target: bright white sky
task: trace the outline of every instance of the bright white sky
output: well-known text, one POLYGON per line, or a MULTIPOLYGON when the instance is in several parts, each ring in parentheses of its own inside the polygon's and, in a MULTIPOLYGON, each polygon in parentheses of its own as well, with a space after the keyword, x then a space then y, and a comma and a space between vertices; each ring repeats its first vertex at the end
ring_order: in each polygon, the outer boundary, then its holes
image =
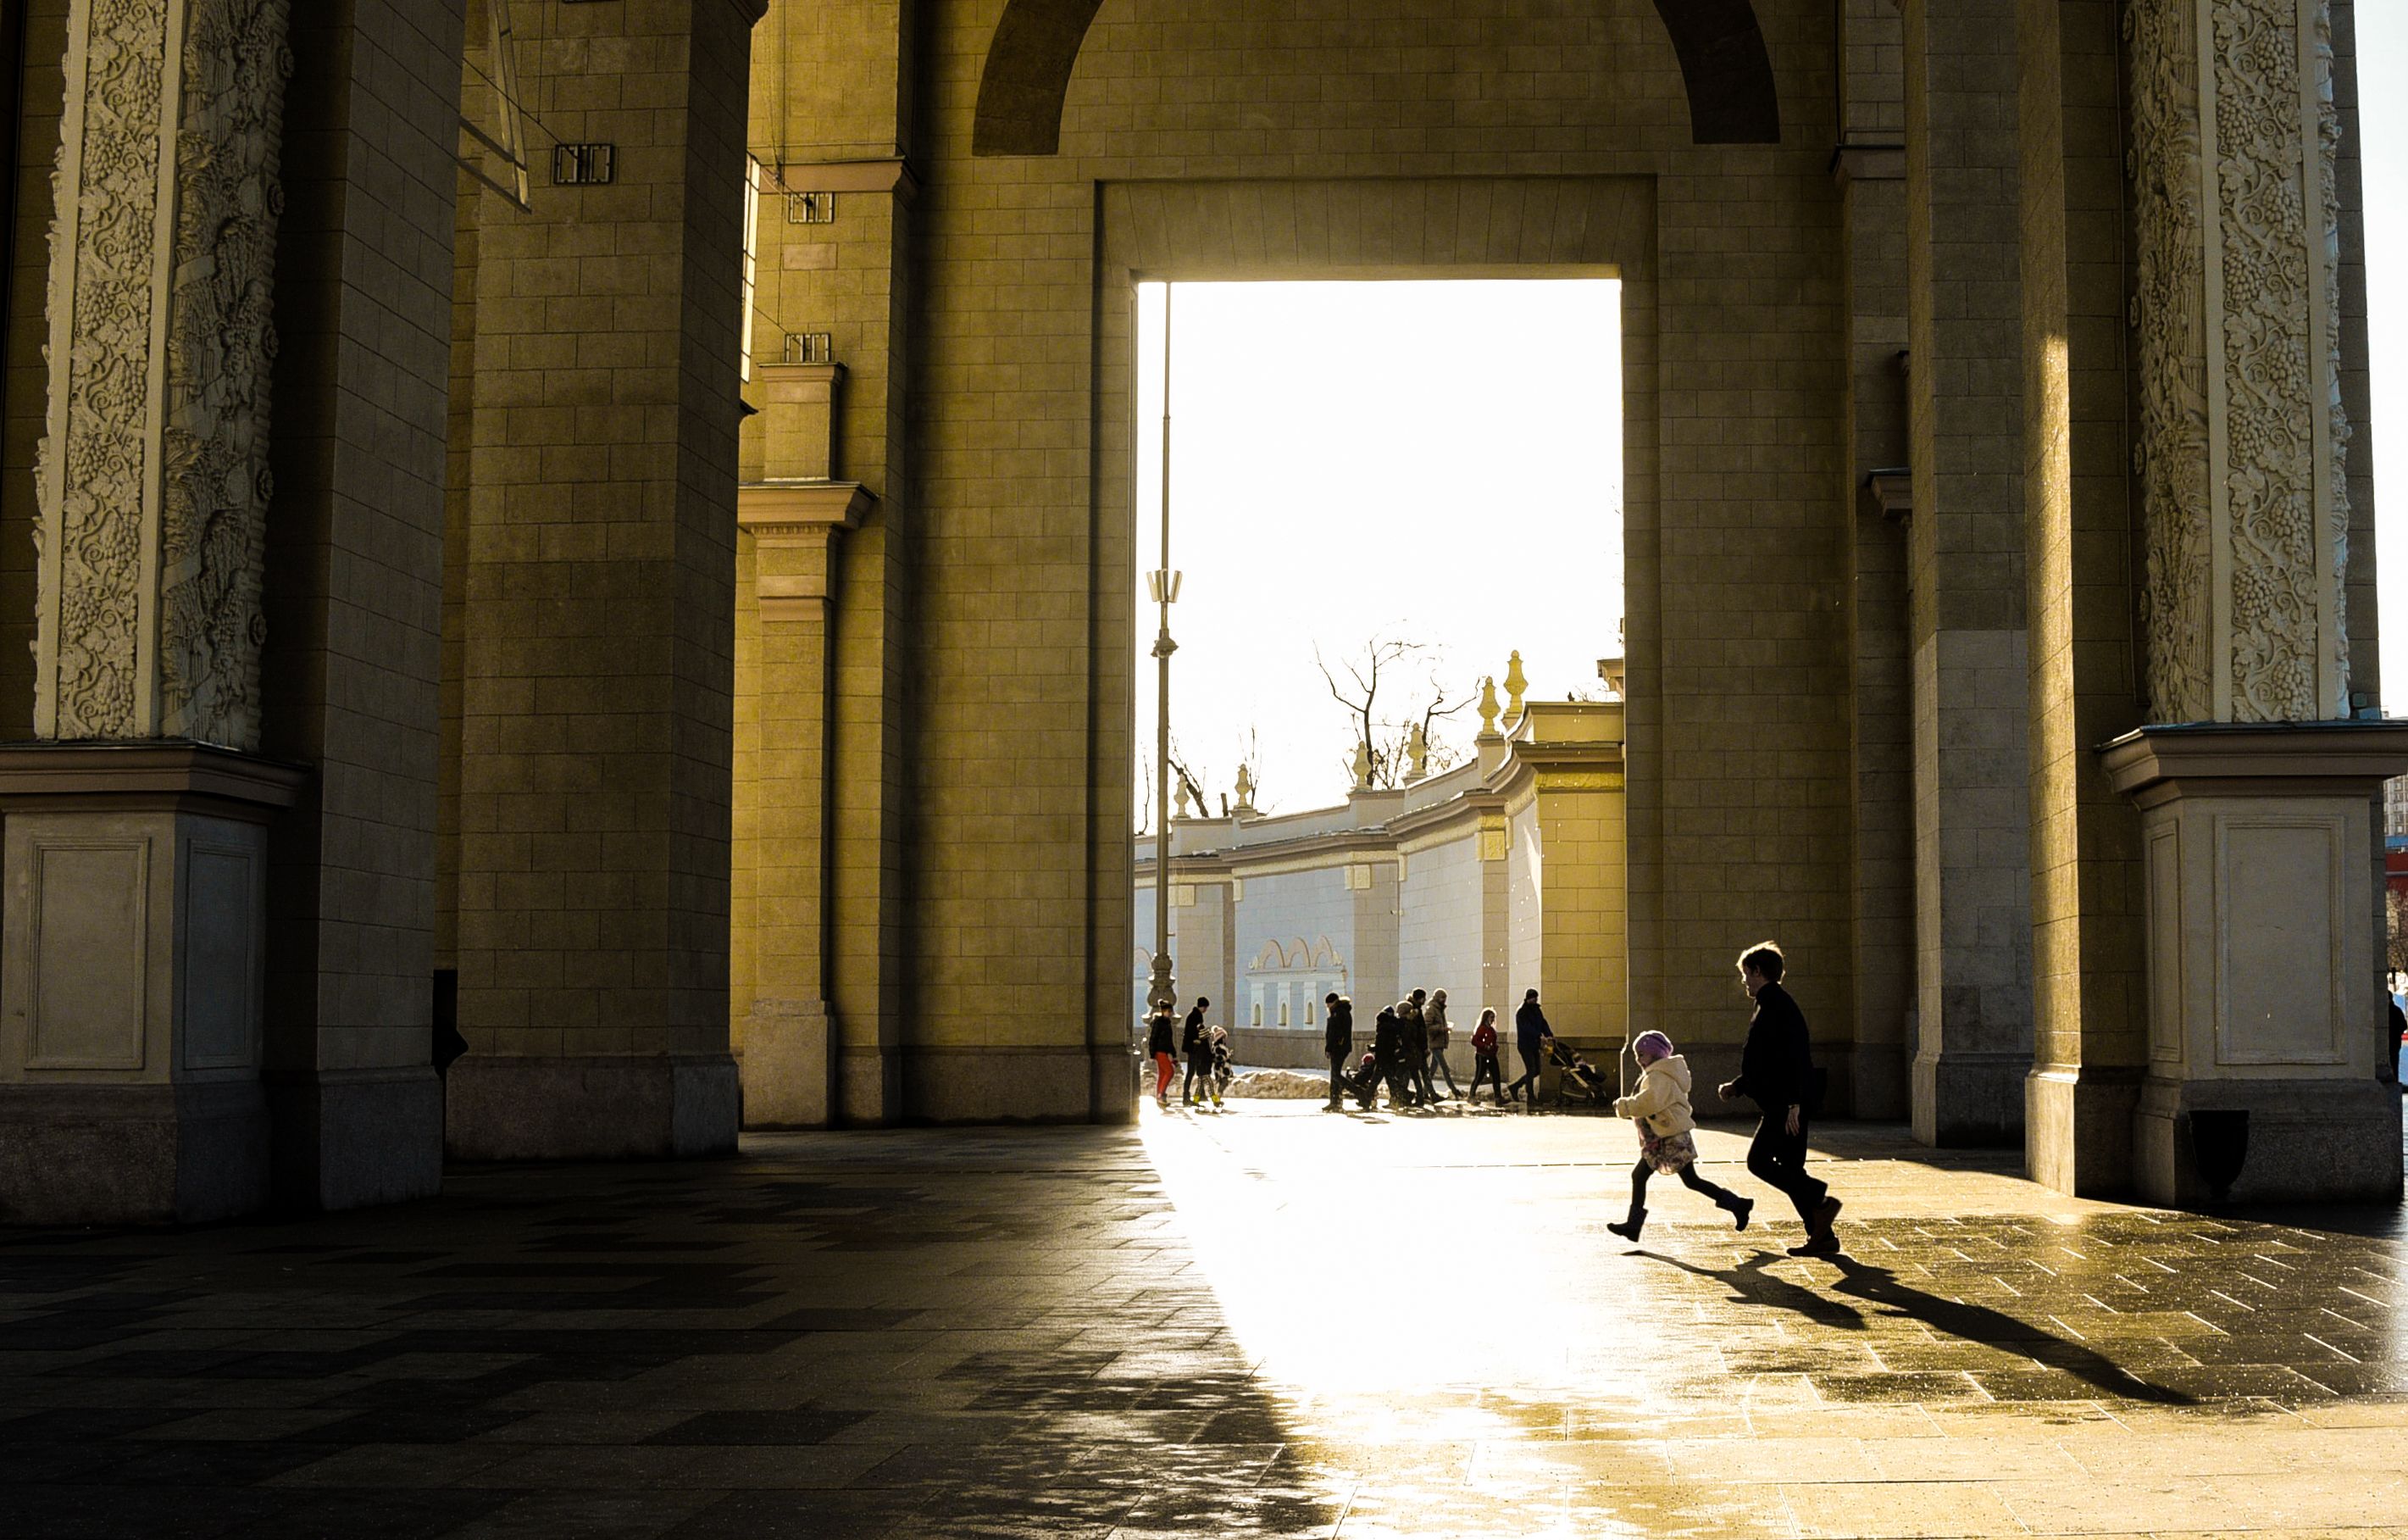
MULTIPOLYGON (((1598 693, 1597 660, 1617 654, 1622 604, 1618 283, 1608 280, 1177 284, 1173 310, 1171 562, 1185 581, 1173 612, 1173 730, 1181 757, 1216 804, 1255 734, 1259 809, 1289 813, 1344 800, 1354 729, 1314 667, 1314 644, 1334 666, 1377 633, 1443 644, 1439 674, 1458 699, 1520 649, 1532 698, 1598 693)), ((1155 713, 1154 617, 1142 575, 1157 566, 1164 286, 1140 287, 1137 716, 1140 785, 1154 755, 1155 713)), ((1467 746, 1479 721, 1468 708, 1440 737, 1467 746)), ((1427 667, 1399 684, 1426 688, 1427 667)))

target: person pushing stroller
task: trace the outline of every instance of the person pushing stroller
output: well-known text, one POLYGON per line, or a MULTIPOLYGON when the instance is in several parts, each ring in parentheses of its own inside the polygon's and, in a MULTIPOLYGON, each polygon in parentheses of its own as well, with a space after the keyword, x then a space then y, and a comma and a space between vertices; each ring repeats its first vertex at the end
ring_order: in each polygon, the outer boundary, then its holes
POLYGON ((1734 1216, 1736 1231, 1746 1231, 1754 1202, 1702 1178, 1696 1171, 1695 1120, 1690 1097, 1691 1071, 1665 1034, 1652 1030, 1641 1035, 1631 1046, 1641 1070, 1641 1085, 1633 1094, 1614 1101, 1615 1115, 1634 1120, 1641 1141, 1641 1157, 1632 1173, 1630 1207, 1625 1221, 1607 1224, 1607 1230, 1634 1243, 1639 1240, 1648 1211, 1643 1202, 1648 1181, 1653 1174, 1677 1175, 1681 1182, 1734 1216))

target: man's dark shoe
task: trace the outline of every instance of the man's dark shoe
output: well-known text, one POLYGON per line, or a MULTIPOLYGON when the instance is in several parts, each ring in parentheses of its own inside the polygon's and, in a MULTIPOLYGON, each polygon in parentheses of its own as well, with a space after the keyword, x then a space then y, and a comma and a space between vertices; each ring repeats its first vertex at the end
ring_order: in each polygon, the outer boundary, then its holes
POLYGON ((1727 1206, 1735 1217, 1735 1232, 1744 1232, 1749 1225, 1755 1200, 1734 1197, 1727 1206))
POLYGON ((1842 1249, 1836 1235, 1828 1231, 1786 1249, 1786 1255, 1798 1258, 1827 1258, 1841 1255, 1842 1249))
POLYGON ((1809 1224, 1810 1235, 1826 1236, 1831 1234, 1833 1224, 1842 1206, 1841 1202, 1835 1198, 1827 1197, 1817 1208, 1809 1224))

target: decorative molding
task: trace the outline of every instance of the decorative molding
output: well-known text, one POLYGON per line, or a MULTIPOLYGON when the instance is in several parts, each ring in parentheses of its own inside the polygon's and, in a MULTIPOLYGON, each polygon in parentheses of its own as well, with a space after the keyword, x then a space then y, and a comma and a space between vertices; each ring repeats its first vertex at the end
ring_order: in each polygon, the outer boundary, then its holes
POLYGON ((287 0, 76 0, 68 20, 66 109, 52 179, 48 419, 36 467, 38 587, 36 735, 50 740, 182 737, 254 749, 259 738, 259 653, 265 630, 259 593, 266 501, 273 261, 281 194, 278 177, 284 83, 291 71, 287 0))
POLYGON ((2329 0, 2134 0, 2127 14, 2130 68, 2141 431, 2135 452, 2147 528, 2146 647, 2153 715, 2162 721, 2314 721, 2348 714, 2344 596, 2349 512, 2342 464, 2349 433, 2339 393, 2339 119, 2333 104, 2329 0))

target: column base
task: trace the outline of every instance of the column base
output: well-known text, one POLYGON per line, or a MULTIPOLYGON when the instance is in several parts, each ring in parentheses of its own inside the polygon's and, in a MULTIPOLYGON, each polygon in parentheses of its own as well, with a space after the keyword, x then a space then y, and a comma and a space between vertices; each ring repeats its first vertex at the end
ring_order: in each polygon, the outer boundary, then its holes
POLYGON ((844 1048, 837 1064, 838 1109, 838 1127, 888 1127, 904 1122, 902 1058, 898 1050, 891 1046, 875 1046, 844 1048))
POLYGON ((745 1023, 743 1049, 739 1059, 742 1091, 742 1127, 748 1130, 824 1129, 831 1124, 833 1105, 829 1045, 834 1034, 833 1021, 824 1000, 756 1000, 745 1023))
POLYGON ((199 1223, 236 1216, 265 1207, 270 1194, 270 1127, 265 1095, 256 1080, 133 1086, 73 1085, 0 1086, 0 1223, 31 1224, 199 1223))
POLYGON ((1835 1043, 1815 1045, 1817 1063, 1828 1068, 1831 1088, 1822 1115, 1870 1121, 1897 1121, 1908 1118, 1911 1106, 1909 1068, 1904 1046, 1899 1043, 1835 1043))
POLYGON ((466 1160, 661 1159, 727 1155, 736 1149, 740 1090, 735 1060, 726 1054, 632 1056, 506 1056, 470 1054, 454 1062, 446 1078, 446 1144, 449 1155, 466 1160))
POLYGON ((2140 1097, 2142 1075, 2138 1069, 2061 1066, 2035 1069, 2026 1079, 2026 1172, 2035 1182, 2073 1196, 2100 1198, 2127 1195, 2133 1190, 2134 1118, 2140 1097))
POLYGON ((1912 1116, 1916 1140, 1936 1147, 2012 1147, 2024 1142, 2025 1080, 2032 1065, 2028 1051, 1951 1051, 1916 1055, 1912 1067, 1912 1116))
POLYGON ((910 1051, 905 1081, 909 1112, 913 1121, 941 1123, 1087 1123, 1095 1115, 1094 1068, 1089 1048, 1084 1043, 1066 1046, 916 1047, 910 1051))
POLYGON ((444 1144, 444 1086, 430 1066, 312 1072, 294 1077, 270 1077, 265 1093, 273 1116, 273 1187, 278 1206, 308 1210, 338 1210, 436 1196, 441 1188, 444 1144))
POLYGON ((2402 1195, 2401 1110, 2399 1091, 2373 1079, 2327 1080, 2225 1079, 2179 1081, 2152 1075, 2143 1085, 2133 1126, 2133 1167, 2139 1194, 2149 1202, 2182 1208, 2214 1202, 2212 1187, 2200 1171, 2194 1112, 2241 1109, 2248 1114, 2244 1158, 2225 1201, 2233 1203, 2313 1202, 2397 1203, 2402 1195))

